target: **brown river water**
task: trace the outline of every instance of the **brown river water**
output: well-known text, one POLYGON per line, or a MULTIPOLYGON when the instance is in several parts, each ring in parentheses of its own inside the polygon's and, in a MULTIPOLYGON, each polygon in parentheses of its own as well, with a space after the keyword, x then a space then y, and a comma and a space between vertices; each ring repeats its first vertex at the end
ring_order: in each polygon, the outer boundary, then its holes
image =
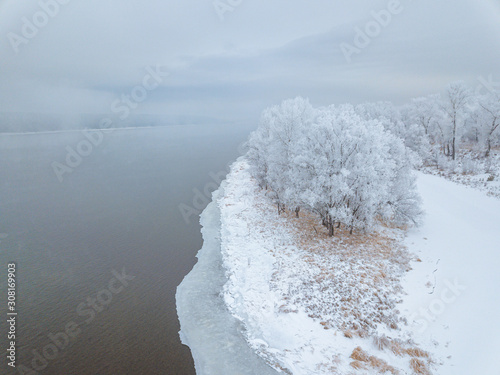
POLYGON ((250 128, 223 126, 190 126, 126 129, 103 134, 103 140, 91 149, 80 143, 87 138, 80 132, 70 132, 16 135, 0 135, 0 252, 0 344, 4 352, 8 348, 6 316, 7 310, 7 263, 16 262, 16 369, 10 368, 4 355, 0 367, 0 374, 34 373, 62 375, 195 374, 190 349, 181 344, 178 336, 179 326, 175 304, 176 287, 197 261, 195 256, 202 243, 197 213, 208 203, 207 192, 215 188, 228 164, 239 155, 238 146, 248 135, 250 128), (67 167, 59 180, 53 168, 53 162, 64 164, 69 148, 81 151, 81 161, 70 159, 74 167, 67 167), (179 209, 180 203, 186 211, 187 222, 179 209))

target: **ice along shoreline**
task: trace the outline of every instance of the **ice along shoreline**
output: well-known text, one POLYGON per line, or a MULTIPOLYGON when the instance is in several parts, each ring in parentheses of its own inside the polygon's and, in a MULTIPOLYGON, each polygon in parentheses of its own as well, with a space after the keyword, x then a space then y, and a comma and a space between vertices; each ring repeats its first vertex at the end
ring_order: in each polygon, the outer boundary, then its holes
POLYGON ((177 288, 176 299, 177 311, 181 327, 180 336, 182 343, 190 347, 195 364, 196 374, 201 375, 219 375, 230 374, 252 375, 256 373, 267 375, 278 374, 275 370, 268 366, 248 345, 243 334, 243 325, 231 315, 226 306, 221 294, 227 279, 222 261, 222 257, 220 237, 221 224, 220 219, 221 215, 217 201, 224 193, 225 181, 212 196, 212 201, 200 215, 200 222, 202 226, 203 246, 197 255, 198 261, 191 271, 177 288))

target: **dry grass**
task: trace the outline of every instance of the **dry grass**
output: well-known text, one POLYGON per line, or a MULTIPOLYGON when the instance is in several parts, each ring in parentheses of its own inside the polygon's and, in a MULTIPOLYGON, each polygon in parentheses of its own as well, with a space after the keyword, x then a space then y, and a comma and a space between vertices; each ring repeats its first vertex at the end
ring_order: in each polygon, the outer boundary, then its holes
POLYGON ((388 365, 389 364, 385 361, 376 357, 370 355, 369 362, 372 368, 377 369, 379 373, 384 374, 388 373, 389 372, 394 375, 399 375, 400 373, 397 369, 392 366, 388 365))
MULTIPOLYGON (((369 245, 363 253, 368 256, 371 255, 381 256, 387 258, 391 257, 393 245, 396 241, 394 239, 383 236, 380 232, 365 233, 356 231, 351 235, 349 229, 342 226, 339 228, 335 228, 335 234, 334 238, 341 239, 343 243, 353 250, 362 247, 369 245)), ((331 242, 331 238, 328 234, 328 230, 321 223, 317 215, 301 209, 299 218, 295 218, 295 212, 286 211, 283 215, 287 217, 295 230, 297 237, 298 244, 304 247, 308 247, 312 244, 319 244, 323 241, 331 242)), ((358 255, 357 252, 345 255, 358 255)))
MULTIPOLYGON (((378 232, 368 233, 355 232, 352 236, 346 228, 337 228, 335 237, 329 237, 328 232, 315 214, 302 210, 298 219, 293 212, 286 211, 279 218, 293 238, 293 244, 302 251, 302 260, 316 271, 311 278, 303 281, 302 285, 290 286, 289 291, 283 298, 291 303, 304 306, 312 318, 319 318, 326 316, 343 316, 342 322, 321 320, 325 329, 336 328, 344 332, 345 337, 369 337, 380 323, 391 329, 398 329, 400 320, 395 311, 395 305, 399 300, 395 298, 400 291, 399 278, 409 267, 410 257, 407 251, 391 233, 378 232), (297 295, 313 295, 313 290, 319 290, 323 295, 323 301, 298 299, 297 295), (296 289, 301 289, 302 293, 297 293, 296 289), (327 298, 329 294, 333 298, 327 298)), ((262 230, 268 229, 269 223, 260 223, 262 230)), ((276 272, 276 279, 282 276, 280 272, 276 272)))
POLYGON ((390 348, 392 344, 391 340, 384 335, 380 336, 374 336, 373 338, 373 342, 377 349, 382 351, 383 350, 387 348, 390 348))
POLYGON ((414 373, 420 375, 432 375, 427 366, 422 360, 414 358, 413 357, 410 361, 410 366, 414 373))
POLYGON ((351 331, 347 330, 343 332, 345 337, 349 338, 353 338, 353 335, 351 331))
POLYGON ((350 357, 352 359, 363 362, 368 362, 369 358, 369 356, 362 348, 358 346, 353 351, 350 357))
POLYGON ((407 354, 412 357, 423 358, 429 358, 429 353, 419 348, 411 348, 405 350, 406 354, 407 354))
POLYGON ((355 360, 349 364, 356 369, 366 369, 370 367, 374 369, 378 372, 382 374, 389 372, 394 375, 398 375, 399 371, 390 365, 385 361, 379 358, 374 356, 370 356, 364 351, 360 347, 356 347, 349 358, 353 359, 355 360))
POLYGON ((397 356, 401 356, 401 357, 407 354, 402 342, 398 340, 395 340, 391 342, 390 350, 393 351, 391 352, 397 356))
POLYGON ((367 369, 366 365, 362 362, 358 361, 354 361, 350 363, 350 366, 357 370, 362 369, 367 369))

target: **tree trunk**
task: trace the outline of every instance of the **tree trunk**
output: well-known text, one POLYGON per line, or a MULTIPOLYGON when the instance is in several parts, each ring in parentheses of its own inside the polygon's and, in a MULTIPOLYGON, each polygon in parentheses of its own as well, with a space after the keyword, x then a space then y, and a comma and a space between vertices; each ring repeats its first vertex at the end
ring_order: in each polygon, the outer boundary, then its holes
POLYGON ((329 232, 329 236, 332 237, 333 237, 335 233, 334 228, 334 223, 331 216, 329 214, 327 217, 327 227, 329 232))
POLYGON ((452 147, 452 159, 455 160, 456 156, 456 119, 454 119, 453 124, 453 130, 452 147))

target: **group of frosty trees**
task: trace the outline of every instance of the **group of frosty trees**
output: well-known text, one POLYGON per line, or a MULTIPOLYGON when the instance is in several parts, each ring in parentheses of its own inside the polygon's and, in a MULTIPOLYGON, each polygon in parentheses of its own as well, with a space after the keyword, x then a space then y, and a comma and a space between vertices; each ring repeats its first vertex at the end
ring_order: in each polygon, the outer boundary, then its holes
POLYGON ((383 123, 384 127, 404 140, 406 145, 419 154, 427 164, 440 166, 440 161, 448 159, 454 161, 462 156, 460 151, 472 151, 476 157, 489 158, 492 148, 500 145, 500 92, 493 87, 484 87, 479 90, 473 90, 461 82, 456 82, 449 85, 444 93, 413 99, 409 104, 398 107, 389 102, 367 103, 357 107, 362 117, 379 119, 383 123))
POLYGON ((286 207, 295 211, 298 217, 301 208, 317 213, 331 235, 335 235, 335 228, 342 225, 351 230, 372 228, 375 222, 380 219, 399 224, 416 223, 420 215, 420 201, 415 186, 415 178, 412 171, 418 157, 405 145, 403 140, 385 128, 380 120, 366 118, 360 109, 349 105, 335 106, 316 109, 305 99, 298 98, 283 101, 281 105, 269 108, 263 112, 260 127, 249 137, 247 157, 251 166, 251 172, 263 188, 267 188, 273 194, 280 212, 286 207))
MULTIPOLYGON (((456 170, 455 160, 463 155, 462 150, 472 151, 476 158, 489 158, 493 148, 500 145, 500 92, 492 87, 484 87, 486 93, 475 92, 460 81, 449 85, 445 93, 413 99, 409 104, 398 107, 389 102, 366 103, 355 106, 346 105, 315 109, 302 97, 286 101, 263 112, 260 127, 250 136, 248 156, 254 177, 273 194, 280 212, 285 206, 298 212, 303 208, 318 213, 333 236, 337 226, 343 225, 351 229, 369 229, 379 219, 399 224, 417 223, 421 212, 412 169, 423 160, 426 164, 456 170)), ((462 169, 467 164, 463 158, 462 169)))

